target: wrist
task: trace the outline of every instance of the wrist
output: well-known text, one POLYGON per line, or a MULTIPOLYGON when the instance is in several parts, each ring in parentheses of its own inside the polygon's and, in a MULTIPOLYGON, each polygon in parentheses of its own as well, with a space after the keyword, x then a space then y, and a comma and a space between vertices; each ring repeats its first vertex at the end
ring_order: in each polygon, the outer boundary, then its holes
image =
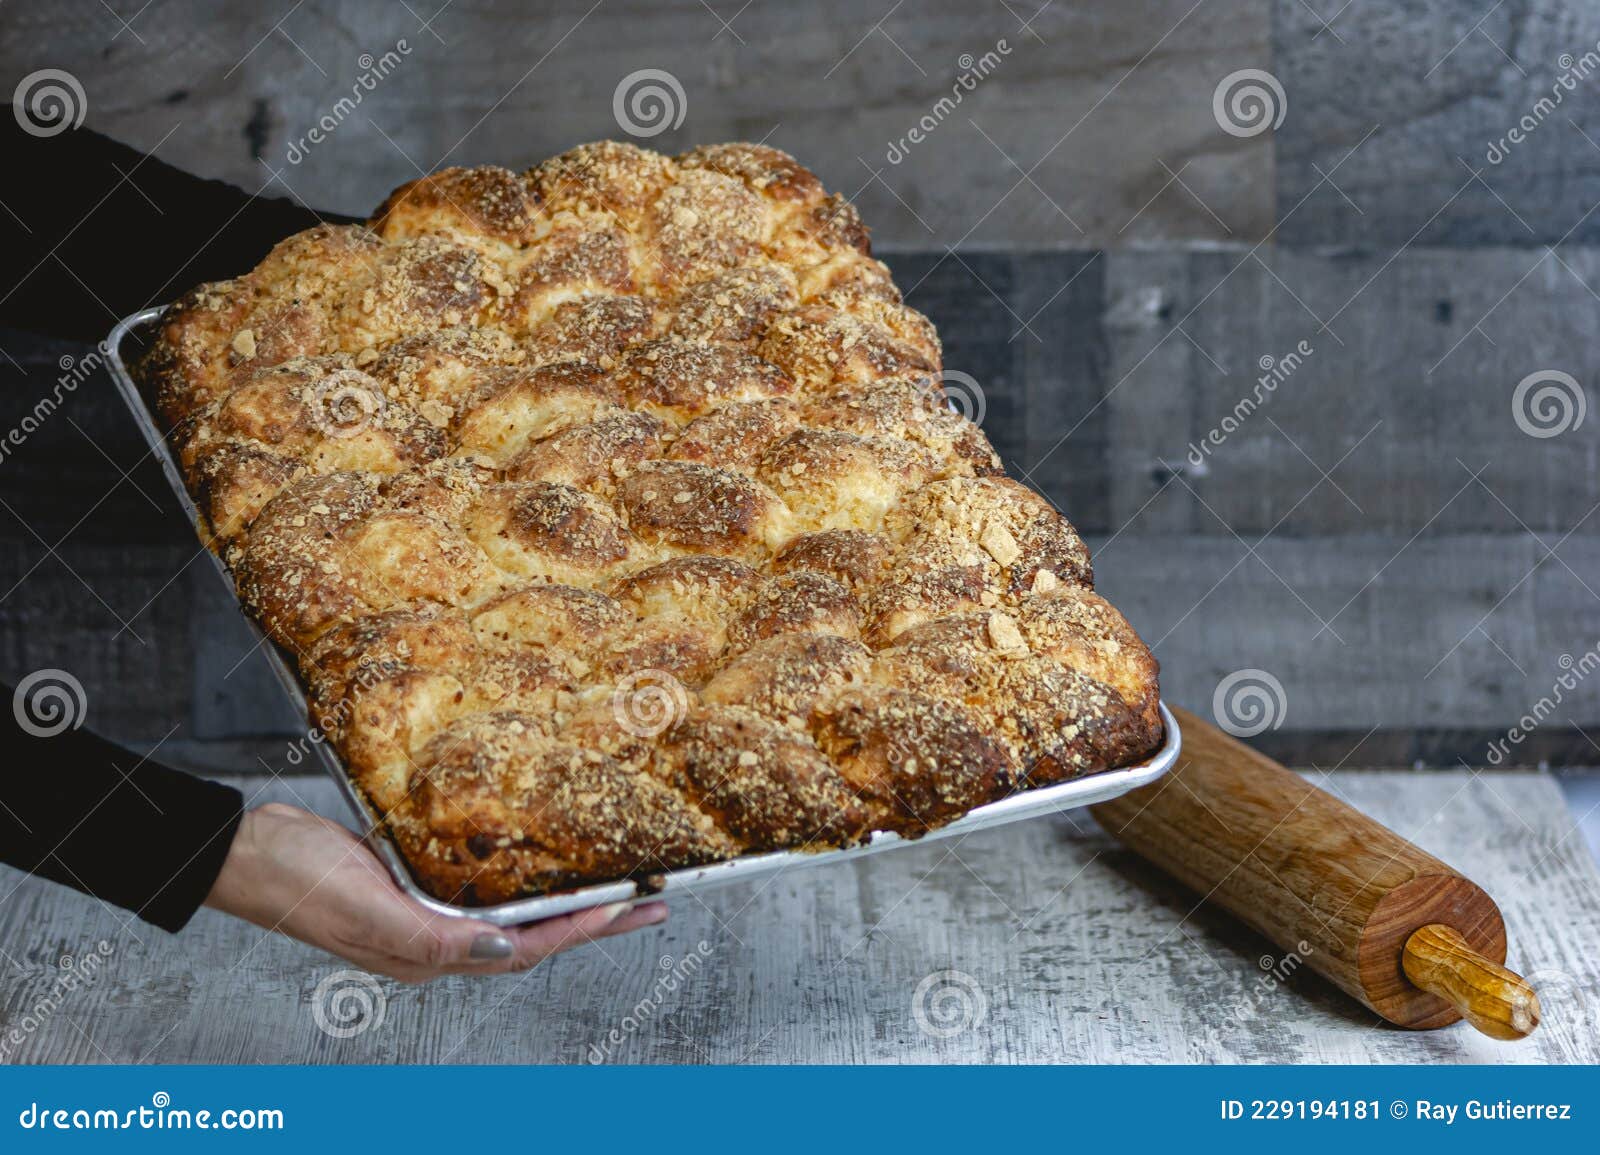
POLYGON ((244 811, 222 866, 205 900, 204 905, 260 924, 265 909, 270 903, 266 890, 272 876, 271 872, 261 869, 265 858, 262 834, 263 813, 261 808, 244 811))

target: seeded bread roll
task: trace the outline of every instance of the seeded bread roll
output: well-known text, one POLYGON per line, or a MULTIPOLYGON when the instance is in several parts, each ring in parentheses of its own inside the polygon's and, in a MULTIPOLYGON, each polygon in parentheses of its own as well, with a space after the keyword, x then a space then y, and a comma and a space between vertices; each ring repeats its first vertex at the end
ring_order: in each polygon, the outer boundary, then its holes
POLYGON ((729 403, 699 416, 674 436, 669 456, 674 459, 731 467, 746 472, 754 472, 769 449, 798 428, 801 420, 798 408, 786 398, 729 403))
POLYGON ((270 499, 301 474, 323 475, 343 471, 395 474, 445 455, 445 435, 405 402, 389 400, 381 382, 349 366, 345 357, 300 358, 254 372, 238 386, 181 422, 173 432, 181 467, 219 535, 227 541, 250 523, 270 499))
POLYGON ((487 903, 769 850, 857 845, 878 829, 916 837, 1010 792, 1140 760, 1161 742, 1157 664, 1127 622, 1092 590, 1090 556, 1070 524, 1037 493, 1007 478, 985 434, 946 400, 941 345, 931 322, 903 301, 853 207, 786 153, 750 143, 701 146, 675 158, 611 141, 582 146, 521 173, 496 167, 446 169, 396 189, 365 226, 322 226, 282 241, 253 272, 187 292, 166 314, 137 374, 165 420, 209 542, 228 562, 244 606, 299 665, 316 724, 388 827, 424 888, 447 901, 487 903))
POLYGON ((716 816, 720 826, 750 851, 795 847, 850 845, 862 839, 872 828, 870 811, 836 766, 809 737, 772 722, 755 710, 736 706, 707 706, 691 712, 661 745, 656 755, 657 771, 695 799, 701 809, 716 816))

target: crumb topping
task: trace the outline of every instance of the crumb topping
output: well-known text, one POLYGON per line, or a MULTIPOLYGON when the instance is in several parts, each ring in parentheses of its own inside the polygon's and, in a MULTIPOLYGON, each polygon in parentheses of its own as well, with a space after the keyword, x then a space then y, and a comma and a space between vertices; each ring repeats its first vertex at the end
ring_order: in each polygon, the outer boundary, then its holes
POLYGON ((853 845, 878 829, 918 835, 1008 792, 1138 760, 1161 741, 1157 663, 1126 621, 1093 590, 1089 554, 1071 525, 1039 494, 1007 478, 986 436, 945 392, 941 345, 931 322, 903 301, 854 208, 783 151, 752 144, 705 145, 671 158, 626 143, 585 144, 522 173, 492 166, 445 169, 397 188, 364 226, 320 226, 282 241, 252 272, 189 291, 169 309, 137 373, 170 426, 181 469, 248 610, 299 663, 316 725, 380 812, 423 885, 441 898, 478 904, 781 848, 853 845))

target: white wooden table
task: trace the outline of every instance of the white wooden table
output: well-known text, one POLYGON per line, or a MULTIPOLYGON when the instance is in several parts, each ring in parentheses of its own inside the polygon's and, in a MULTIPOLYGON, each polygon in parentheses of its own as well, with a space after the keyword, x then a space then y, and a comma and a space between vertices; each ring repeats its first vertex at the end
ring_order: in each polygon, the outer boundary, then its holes
MULTIPOLYGON (((347 1038, 331 1037, 315 1020, 317 984, 344 967, 340 961, 207 910, 176 938, 124 918, 100 903, 7 871, 0 880, 0 1060, 16 1062, 587 1062, 1112 1062, 1600 1062, 1600 878, 1555 784, 1546 774, 1456 772, 1344 771, 1331 781, 1347 799, 1475 878, 1499 899, 1509 928, 1512 963, 1536 982, 1545 1006, 1545 1025, 1524 1044, 1495 1043, 1461 1026, 1424 1034, 1391 1029, 1306 970, 1267 990, 1262 961, 1283 969, 1279 952, 1115 845, 1081 812, 780 877, 676 902, 668 925, 557 957, 523 976, 446 980, 420 988, 382 982, 383 1020, 347 1038), (85 978, 73 987, 59 961, 66 956, 85 978), (96 950, 108 951, 90 978, 83 969, 96 950)), ((317 778, 272 783, 260 799, 302 800, 337 815, 332 788, 317 778)))

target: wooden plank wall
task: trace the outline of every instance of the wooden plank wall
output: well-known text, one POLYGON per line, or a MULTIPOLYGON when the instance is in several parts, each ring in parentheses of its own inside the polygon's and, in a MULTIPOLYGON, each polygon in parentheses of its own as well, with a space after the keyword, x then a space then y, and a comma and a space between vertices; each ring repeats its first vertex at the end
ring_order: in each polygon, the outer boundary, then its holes
MULTIPOLYGON (((24 0, 0 21, 0 80, 48 66, 70 69, 86 88, 89 124, 206 174, 333 209, 364 212, 393 185, 439 163, 528 163, 583 139, 619 135, 611 100, 620 78, 645 67, 671 71, 686 93, 683 125, 649 141, 668 150, 706 139, 765 138, 796 153, 857 202, 913 302, 941 325, 949 367, 971 374, 984 392, 986 429, 1016 470, 1062 505, 1096 546, 1100 586, 1157 646, 1170 696, 1203 710, 1229 672, 1264 668, 1285 687, 1283 724, 1257 743, 1296 762, 1475 764, 1600 638, 1600 413, 1552 438, 1527 435, 1512 410, 1517 384, 1541 370, 1570 374, 1586 408, 1600 403, 1600 73, 1583 62, 1600 40, 1600 10, 1573 0, 1345 7, 1288 0, 1049 3, 755 4, 619 1, 490 6, 284 3, 219 12, 189 1, 152 6, 62 6, 24 0), (1220 80, 1242 69, 1267 70, 1285 92, 1279 128, 1246 138, 1223 131, 1212 104, 1220 80), (290 164, 295 142, 359 80, 361 53, 381 54, 404 37, 410 51, 324 141, 290 164), (964 52, 979 57, 1005 40, 1009 52, 898 164, 885 154, 956 82, 964 52), (1265 396, 1209 454, 1192 451, 1254 394, 1265 396)), ((99 376, 0 466, 0 675, 64 665, 86 682, 95 726, 164 754, 205 766, 278 767, 294 721, 272 705, 273 687, 104 382, 99 376)), ((1599 755, 1600 677, 1572 689, 1509 760, 1593 765, 1599 755)), ((1 424, 11 428, 81 349, 0 333, 1 424)))

